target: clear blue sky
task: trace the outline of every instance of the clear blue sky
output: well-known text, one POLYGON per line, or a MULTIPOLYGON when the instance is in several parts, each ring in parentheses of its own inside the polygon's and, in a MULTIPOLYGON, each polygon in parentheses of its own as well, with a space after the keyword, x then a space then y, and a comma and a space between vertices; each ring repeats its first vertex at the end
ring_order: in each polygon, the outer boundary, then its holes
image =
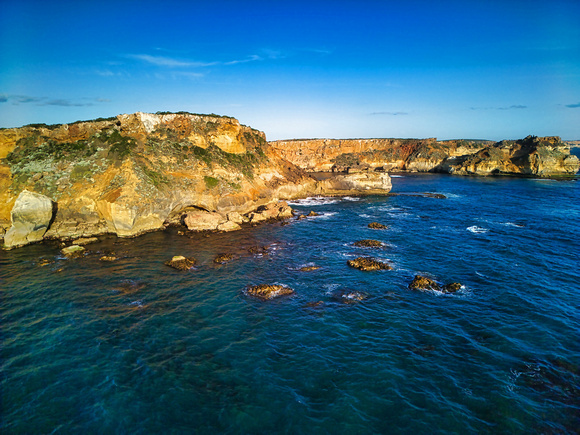
POLYGON ((566 139, 580 139, 580 1, 494 1, 339 1, 146 1, 60 1, 0 0, 0 127, 12 127, 32 123, 61 123, 134 112, 184 111, 230 115, 255 128, 265 131, 269 140, 286 138, 413 137, 511 139, 533 135, 559 135, 566 139))

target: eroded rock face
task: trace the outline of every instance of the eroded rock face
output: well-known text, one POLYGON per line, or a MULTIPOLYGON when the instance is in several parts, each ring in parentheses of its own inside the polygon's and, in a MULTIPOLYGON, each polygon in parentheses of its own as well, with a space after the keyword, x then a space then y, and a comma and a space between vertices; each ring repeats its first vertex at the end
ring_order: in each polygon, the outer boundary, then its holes
POLYGON ((16 200, 12 209, 11 214, 12 225, 5 235, 4 240, 4 244, 6 248, 11 248, 24 245, 42 240, 53 218, 53 204, 52 200, 44 195, 24 190, 20 194, 16 200))
POLYGON ((384 171, 437 172, 465 175, 471 174, 484 175, 505 174, 543 176, 562 176, 576 174, 580 168, 580 163, 577 157, 570 154, 570 146, 562 142, 559 137, 539 137, 529 136, 522 140, 497 142, 477 140, 460 140, 438 141, 434 138, 422 139, 360 139, 334 140, 326 139, 275 141, 269 143, 286 159, 309 172, 344 172, 350 174, 384 171))
POLYGON ((380 173, 375 172, 371 173, 359 173, 333 176, 320 182, 320 188, 323 194, 333 195, 364 194, 385 194, 391 191, 392 186, 390 176, 386 173, 380 173))

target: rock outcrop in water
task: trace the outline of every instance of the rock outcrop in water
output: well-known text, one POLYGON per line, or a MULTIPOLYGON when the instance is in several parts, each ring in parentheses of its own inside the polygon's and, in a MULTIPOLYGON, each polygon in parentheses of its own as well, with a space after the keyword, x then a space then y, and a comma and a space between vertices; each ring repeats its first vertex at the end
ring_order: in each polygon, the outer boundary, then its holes
POLYGON ((264 133, 241 124, 234 118, 211 115, 134 113, 113 118, 59 125, 31 125, 20 128, 0 129, 0 239, 6 234, 3 246, 10 248, 46 238, 73 239, 110 233, 124 238, 163 228, 172 224, 186 224, 189 229, 227 231, 238 229, 245 220, 259 221, 265 215, 276 214, 276 218, 291 217, 290 207, 268 208, 265 214, 258 208, 284 200, 316 195, 387 193, 390 189, 390 178, 385 174, 355 174, 319 181, 283 158, 266 142, 264 133))
POLYGON ((312 172, 341 172, 361 174, 377 171, 439 172, 466 175, 526 175, 543 177, 573 175, 579 171, 580 163, 577 157, 570 154, 570 146, 557 137, 539 137, 529 136, 524 139, 513 141, 506 140, 495 143, 491 141, 475 140, 460 140, 438 141, 434 138, 424 139, 324 139, 274 141, 270 143, 283 157, 299 167, 312 172))

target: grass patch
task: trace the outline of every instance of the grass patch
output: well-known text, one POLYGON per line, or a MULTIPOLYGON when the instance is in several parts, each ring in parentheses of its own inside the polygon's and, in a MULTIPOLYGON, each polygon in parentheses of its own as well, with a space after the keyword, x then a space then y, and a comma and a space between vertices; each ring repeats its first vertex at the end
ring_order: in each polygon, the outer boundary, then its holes
POLYGON ((208 176, 204 176, 204 180, 207 188, 210 189, 215 187, 219 184, 219 180, 216 178, 208 176))

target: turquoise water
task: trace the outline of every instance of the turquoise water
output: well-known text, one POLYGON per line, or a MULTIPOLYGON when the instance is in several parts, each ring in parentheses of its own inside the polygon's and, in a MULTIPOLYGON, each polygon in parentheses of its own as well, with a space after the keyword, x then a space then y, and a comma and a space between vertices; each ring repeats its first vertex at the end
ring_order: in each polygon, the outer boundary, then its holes
POLYGON ((579 254, 580 182, 501 178, 472 178, 432 175, 406 175, 393 178, 393 192, 440 192, 448 199, 408 196, 305 200, 292 205, 296 210, 319 212, 320 216, 281 225, 269 224, 232 233, 188 238, 170 230, 127 240, 110 238, 89 246, 84 259, 63 260, 56 245, 46 243, 0 253, 1 321, 1 432, 8 433, 577 433, 580 422, 580 289, 579 254), (263 303, 243 294, 246 286, 263 283, 279 283, 295 288, 295 295, 263 303), (410 291, 407 286, 418 272, 443 283, 458 281, 464 285, 456 295, 410 291), (367 254, 392 263, 393 271, 363 272, 347 267, 346 260, 367 254), (189 272, 178 272, 162 264, 174 255, 196 256, 199 264, 189 272), (385 242, 384 249, 356 248, 352 242, 369 238, 385 242), (356 290, 369 296, 361 302, 345 304, 342 293, 356 290), (236 254, 236 259, 226 265, 214 265, 213 258, 224 251, 236 254), (121 258, 112 264, 99 261, 100 255, 112 251, 121 258), (366 225, 374 220, 390 226, 389 230, 371 230, 366 225), (267 255, 250 255, 248 247, 267 246, 267 255), (318 265, 321 269, 303 273, 299 267, 318 265), (53 263, 40 267, 43 258, 53 263))

